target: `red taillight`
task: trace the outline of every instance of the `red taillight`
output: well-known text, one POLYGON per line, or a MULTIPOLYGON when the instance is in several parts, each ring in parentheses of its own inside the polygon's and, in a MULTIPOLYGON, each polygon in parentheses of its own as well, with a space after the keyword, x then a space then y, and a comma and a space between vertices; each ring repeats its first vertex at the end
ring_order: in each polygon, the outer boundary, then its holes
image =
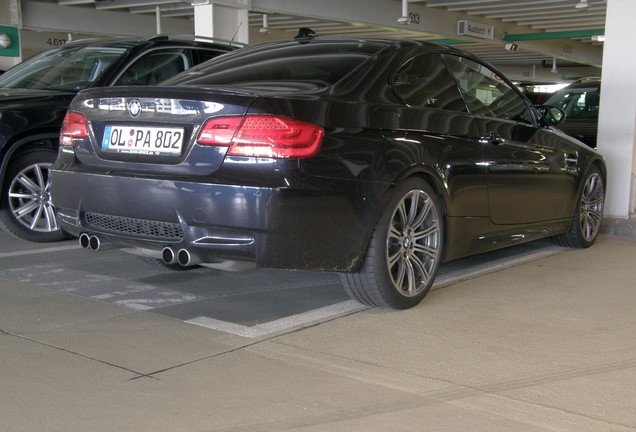
POLYGON ((227 154, 236 156, 287 158, 300 158, 313 156, 318 150, 321 144, 324 132, 321 127, 294 119, 284 117, 260 115, 250 115, 243 117, 218 117, 209 119, 204 125, 201 131, 197 142, 202 145, 230 146, 227 154))
POLYGON ((68 111, 63 121, 60 134, 60 145, 73 145, 73 138, 88 138, 88 124, 86 118, 78 112, 68 111))

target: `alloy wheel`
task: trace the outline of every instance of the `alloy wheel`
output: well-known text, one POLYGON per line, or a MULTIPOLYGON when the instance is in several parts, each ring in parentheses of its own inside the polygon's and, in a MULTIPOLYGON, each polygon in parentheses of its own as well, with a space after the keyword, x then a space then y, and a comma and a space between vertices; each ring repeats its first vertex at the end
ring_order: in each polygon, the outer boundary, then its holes
POLYGON ((580 222, 581 233, 586 241, 591 241, 595 239, 601 227, 604 201, 604 192, 602 179, 598 173, 594 173, 587 179, 581 199, 580 222))
POLYGON ((437 263, 440 258, 441 236, 441 229, 437 210, 433 201, 427 193, 421 190, 413 190, 404 195, 394 211, 388 231, 387 242, 387 262, 389 274, 394 288, 402 295, 406 297, 415 297, 427 288, 429 282, 434 277, 437 263))
POLYGON ((17 174, 13 179, 9 187, 9 206, 12 214, 16 221, 31 231, 42 232, 54 232, 60 230, 55 217, 55 210, 50 195, 50 180, 49 173, 50 163, 37 163, 26 167, 17 174))

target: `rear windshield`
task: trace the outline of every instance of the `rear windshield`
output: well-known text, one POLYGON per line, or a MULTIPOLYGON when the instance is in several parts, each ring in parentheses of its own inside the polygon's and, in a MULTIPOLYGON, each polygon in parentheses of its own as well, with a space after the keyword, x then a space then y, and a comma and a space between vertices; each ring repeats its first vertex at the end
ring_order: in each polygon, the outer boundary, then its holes
POLYGON ((287 88, 310 89, 323 88, 334 84, 386 46, 378 43, 350 41, 352 42, 314 41, 307 43, 292 41, 288 43, 241 49, 205 63, 161 84, 164 85, 191 86, 202 86, 231 85, 246 88, 287 88))
POLYGON ((115 61, 124 55, 127 50, 123 48, 101 47, 65 47, 46 51, 31 58, 18 65, 0 77, 0 88, 40 89, 76 91, 89 87, 115 61))

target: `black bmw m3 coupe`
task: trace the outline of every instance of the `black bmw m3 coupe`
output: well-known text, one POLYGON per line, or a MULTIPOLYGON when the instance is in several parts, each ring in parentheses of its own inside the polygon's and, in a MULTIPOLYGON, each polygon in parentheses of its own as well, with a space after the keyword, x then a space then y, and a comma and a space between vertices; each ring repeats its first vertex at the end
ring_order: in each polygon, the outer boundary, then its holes
POLYGON ((401 309, 414 306, 428 293, 441 262, 549 236, 564 246, 588 247, 596 240, 601 224, 605 192, 606 166, 600 154, 554 128, 564 114, 559 108, 542 107, 538 112, 501 73, 474 56, 443 45, 409 40, 309 37, 255 45, 218 57, 154 87, 121 87, 84 90, 74 99, 62 127, 59 156, 52 170, 52 192, 63 231, 78 236, 83 247, 96 249, 107 242, 170 266, 203 265, 222 268, 263 267, 341 272, 343 285, 352 298, 369 305, 401 309))

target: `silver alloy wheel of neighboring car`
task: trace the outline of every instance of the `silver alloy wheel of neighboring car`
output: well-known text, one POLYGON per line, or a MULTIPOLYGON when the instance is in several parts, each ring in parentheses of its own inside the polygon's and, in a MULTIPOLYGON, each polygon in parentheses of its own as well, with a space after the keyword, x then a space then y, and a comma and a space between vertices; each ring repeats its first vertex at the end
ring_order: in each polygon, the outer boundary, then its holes
POLYGON ((434 202, 424 190, 410 190, 400 201, 394 210, 388 230, 386 254, 388 270, 394 288, 402 295, 406 297, 413 297, 418 295, 428 287, 431 280, 435 275, 435 271, 440 260, 441 232, 440 224, 434 202))
POLYGON ((604 202, 604 190, 602 178, 597 172, 593 172, 588 178, 584 187, 581 199, 580 222, 581 233, 585 241, 591 242, 595 239, 599 232, 601 227, 604 202))
POLYGON ((50 186, 49 173, 50 163, 37 163, 28 166, 21 170, 12 180, 8 190, 10 210, 16 221, 31 231, 42 232, 55 232, 60 230, 55 215, 55 210, 50 195, 50 186))

